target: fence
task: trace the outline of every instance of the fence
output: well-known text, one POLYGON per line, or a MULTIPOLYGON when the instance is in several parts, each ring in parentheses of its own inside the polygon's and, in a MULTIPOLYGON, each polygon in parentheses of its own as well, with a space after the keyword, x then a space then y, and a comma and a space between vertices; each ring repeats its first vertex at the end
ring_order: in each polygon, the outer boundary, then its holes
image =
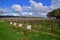
MULTIPOLYGON (((30 25, 32 25, 32 30, 45 31, 50 32, 54 32, 54 31, 59 29, 60 27, 60 20, 58 19, 52 19, 40 18, 41 19, 37 18, 38 19, 34 18, 26 18, 22 19, 21 17, 21 19, 17 18, 13 19, 14 18, 11 19, 7 18, 9 19, 4 19, 3 20, 7 22, 11 22, 11 21, 19 23, 23 23, 23 26, 25 26, 29 24, 30 25)), ((2 20, 2 19, 1 19, 1 20, 2 20)))
POLYGON ((26 23, 30 23, 31 26, 32 24, 32 29, 36 30, 41 31, 53 32, 59 29, 60 27, 60 20, 58 19, 44 19, 46 20, 43 19, 41 20, 30 20, 26 23))

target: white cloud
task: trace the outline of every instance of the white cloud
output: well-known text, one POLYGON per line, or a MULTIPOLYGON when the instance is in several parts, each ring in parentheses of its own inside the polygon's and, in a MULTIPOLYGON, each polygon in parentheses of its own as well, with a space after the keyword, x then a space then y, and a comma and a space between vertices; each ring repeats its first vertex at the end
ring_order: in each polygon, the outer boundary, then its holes
POLYGON ((40 15, 45 16, 47 16, 45 14, 49 11, 50 11, 48 6, 44 6, 41 2, 38 3, 32 0, 30 0, 30 6, 24 6, 23 9, 25 11, 27 11, 22 14, 25 15, 29 15, 38 16, 42 16, 40 15), (44 15, 42 14, 45 13, 44 15), (30 12, 32 13, 29 13, 30 12))
POLYGON ((29 15, 32 16, 34 14, 30 12, 29 15))
POLYGON ((23 16, 27 15, 28 13, 27 12, 23 12, 23 16))
POLYGON ((0 14, 0 16, 6 16, 10 14, 8 14, 4 13, 6 14, 0 14))
POLYGON ((32 11, 31 6, 24 6, 23 9, 25 11, 32 11))
POLYGON ((38 16, 45 16, 46 17, 48 11, 50 11, 48 6, 43 5, 41 2, 38 3, 32 0, 30 0, 31 6, 31 8, 33 12, 34 13, 38 16))
POLYGON ((0 14, 8 13, 8 9, 6 8, 0 8, 0 14))
POLYGON ((34 16, 32 12, 23 12, 23 14, 22 12, 23 16, 34 16))
POLYGON ((22 7, 20 5, 16 4, 15 4, 11 6, 13 7, 12 8, 17 12, 22 12, 22 7))
POLYGON ((48 9, 48 7, 43 5, 40 1, 39 3, 34 2, 36 3, 32 2, 31 1, 31 6, 34 11, 34 12, 41 13, 46 13, 48 9))
POLYGON ((10 10, 7 10, 10 8, 6 9, 8 8, 0 8, 0 14, 8 15, 9 13, 9 15, 18 16, 22 16, 20 15, 27 16, 32 16, 30 15, 34 16, 45 17, 46 17, 47 13, 57 8, 60 8, 60 0, 53 0, 55 1, 52 0, 51 4, 48 8, 48 6, 44 5, 40 2, 38 3, 33 0, 30 0, 30 6, 23 6, 23 7, 17 4, 13 4, 10 10), (11 13, 8 11, 13 11, 11 13), (8 14, 6 14, 7 12, 8 14), (13 9, 15 10, 12 10, 13 9))
POLYGON ((50 8, 55 9, 60 8, 60 0, 52 0, 50 7, 50 8))
POLYGON ((8 14, 2 14, 6 16, 6 15, 10 15, 8 14))
POLYGON ((23 16, 29 16, 27 15, 31 16, 34 14, 31 12, 23 12, 23 16))
MULTIPOLYGON (((30 9, 29 7, 25 8, 28 10, 32 10, 33 15, 34 13, 37 14, 41 15, 39 16, 43 15, 44 16, 45 15, 46 16, 48 12, 49 12, 55 9, 60 8, 60 0, 53 0, 55 1, 52 0, 52 2, 50 6, 49 7, 44 5, 40 2, 38 3, 32 0, 30 0, 31 6, 30 4, 30 9)), ((39 15, 37 15, 37 16, 38 16, 39 15)))
POLYGON ((12 13, 13 16, 19 16, 19 14, 17 13, 12 13))

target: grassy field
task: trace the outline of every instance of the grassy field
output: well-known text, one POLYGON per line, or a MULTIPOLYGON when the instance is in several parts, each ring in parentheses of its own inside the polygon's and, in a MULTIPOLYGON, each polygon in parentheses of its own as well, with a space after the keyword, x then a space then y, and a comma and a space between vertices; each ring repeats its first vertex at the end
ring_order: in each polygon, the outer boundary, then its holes
MULTIPOLYGON (((14 29, 10 28, 10 26, 9 22, 0 21, 0 40, 60 40, 60 28, 59 30, 57 25, 59 24, 55 23, 54 30, 54 32, 53 33, 47 32, 45 31, 49 30, 47 31, 51 31, 51 25, 48 25, 52 23, 47 24, 47 22, 45 22, 43 26, 43 28, 41 24, 43 23, 39 22, 37 25, 35 22, 34 26, 34 29, 28 30, 29 32, 28 33, 28 37, 27 39, 25 33, 26 35, 26 28, 25 30, 26 24, 30 24, 31 26, 31 23, 22 23, 24 24, 22 28, 20 28, 20 32, 21 33, 17 34, 18 29, 17 31, 17 26, 14 27, 14 29), (39 30, 34 30, 37 28, 39 30), (45 26, 45 24, 46 24, 46 25, 45 26)), ((19 23, 18 21, 17 23, 19 23)))

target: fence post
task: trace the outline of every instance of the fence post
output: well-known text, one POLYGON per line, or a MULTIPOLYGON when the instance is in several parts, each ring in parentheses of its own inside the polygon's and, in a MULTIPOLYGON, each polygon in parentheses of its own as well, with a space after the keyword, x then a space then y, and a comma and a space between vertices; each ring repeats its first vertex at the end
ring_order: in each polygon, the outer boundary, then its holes
POLYGON ((14 28, 13 23, 14 22, 10 22, 11 27, 9 27, 13 29, 14 28))
POLYGON ((44 20, 42 18, 42 28, 44 24, 44 20))
POLYGON ((28 38, 28 30, 26 25, 26 38, 28 38))
POLYGON ((32 29, 34 29, 34 20, 32 20, 32 29))
POLYGON ((54 19, 52 19, 52 31, 51 34, 54 30, 54 19))
POLYGON ((17 32, 19 35, 20 29, 19 24, 18 26, 18 32, 17 32))
POLYGON ((60 30, 60 20, 58 20, 58 27, 60 30))
POLYGON ((39 24, 39 20, 37 20, 37 26, 39 24))
POLYGON ((43 30, 44 20, 42 18, 42 32, 43 30))

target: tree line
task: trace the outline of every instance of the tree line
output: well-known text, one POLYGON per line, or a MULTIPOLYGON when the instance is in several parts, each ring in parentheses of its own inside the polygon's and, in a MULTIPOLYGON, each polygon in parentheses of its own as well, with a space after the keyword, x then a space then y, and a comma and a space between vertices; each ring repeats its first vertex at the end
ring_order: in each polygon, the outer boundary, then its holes
POLYGON ((56 19, 60 19, 60 8, 59 8, 57 9, 56 9, 50 12, 48 12, 47 17, 51 18, 52 17, 56 17, 56 19))

